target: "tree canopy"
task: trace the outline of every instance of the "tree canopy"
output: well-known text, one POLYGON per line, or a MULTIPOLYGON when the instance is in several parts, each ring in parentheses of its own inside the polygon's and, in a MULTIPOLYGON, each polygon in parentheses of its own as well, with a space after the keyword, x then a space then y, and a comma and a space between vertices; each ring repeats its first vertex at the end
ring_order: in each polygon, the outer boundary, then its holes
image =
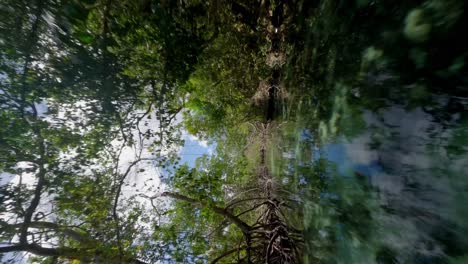
POLYGON ((467 4, 460 0, 390 1, 180 0, 5 0, 0 3, 0 259, 2 263, 408 263, 465 263, 468 255, 466 198, 467 100, 467 41, 461 38, 468 17, 463 11, 467 4), (208 154, 187 154, 198 156, 190 165, 182 150, 191 147, 184 141, 194 137, 197 151, 204 149, 208 154))

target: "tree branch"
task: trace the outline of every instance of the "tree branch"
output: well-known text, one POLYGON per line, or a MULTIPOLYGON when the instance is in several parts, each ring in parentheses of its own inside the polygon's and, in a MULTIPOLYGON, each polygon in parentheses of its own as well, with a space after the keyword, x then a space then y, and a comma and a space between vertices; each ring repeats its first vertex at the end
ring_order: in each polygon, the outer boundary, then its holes
POLYGON ((35 188, 33 198, 29 206, 25 211, 24 222, 21 228, 20 236, 19 237, 20 243, 26 244, 27 240, 28 227, 31 222, 33 214, 39 205, 43 189, 46 183, 45 175, 46 177, 46 171, 44 161, 46 154, 44 140, 39 129, 34 129, 34 134, 38 137, 39 141, 38 143, 39 147, 39 155, 40 157, 38 162, 39 166, 39 171, 37 175, 38 181, 35 188))
MULTIPOLYGON (((42 247, 37 244, 15 244, 13 245, 4 247, 0 247, 0 253, 17 252, 28 252, 39 256, 50 257, 62 257, 70 259, 82 259, 99 257, 101 262, 110 263, 116 263, 121 258, 117 259, 105 254, 98 252, 94 249, 88 248, 72 248, 66 247, 52 248, 48 248, 42 247)), ((124 257, 121 259, 123 262, 121 263, 136 264, 147 264, 140 260, 134 258, 128 257, 129 258, 124 257)))
POLYGON ((69 258, 74 258, 83 257, 85 252, 89 249, 82 250, 71 248, 64 247, 60 248, 45 248, 40 246, 36 244, 15 244, 15 245, 4 247, 0 247, 0 253, 16 252, 21 251, 29 252, 30 253, 41 256, 63 256, 69 258))
MULTIPOLYGON (((92 239, 83 234, 80 233, 66 226, 61 226, 55 223, 49 222, 39 221, 35 221, 37 222, 32 222, 27 225, 32 228, 45 229, 51 229, 61 233, 81 243, 85 243, 93 241, 92 240, 92 239)), ((26 224, 22 223, 19 223, 15 224, 7 224, 0 228, 0 233, 11 228, 15 229, 16 228, 21 228, 26 224)))
POLYGON ((223 208, 208 204, 207 202, 199 201, 195 199, 182 195, 178 193, 169 192, 165 192, 161 194, 161 196, 165 196, 173 198, 179 200, 187 202, 191 204, 196 207, 203 208, 208 208, 212 210, 212 211, 225 217, 238 227, 239 227, 244 234, 248 234, 250 230, 251 227, 243 221, 223 208))
POLYGON ((253 198, 250 198, 242 199, 235 201, 234 201, 230 203, 226 206, 226 209, 235 205, 239 203, 246 202, 246 201, 259 200, 266 200, 269 198, 261 197, 257 197, 253 198))
POLYGON ((245 247, 243 246, 235 249, 233 249, 229 250, 225 252, 216 258, 211 262, 211 264, 215 264, 223 258, 228 256, 236 252, 238 252, 243 249, 245 249, 245 247))

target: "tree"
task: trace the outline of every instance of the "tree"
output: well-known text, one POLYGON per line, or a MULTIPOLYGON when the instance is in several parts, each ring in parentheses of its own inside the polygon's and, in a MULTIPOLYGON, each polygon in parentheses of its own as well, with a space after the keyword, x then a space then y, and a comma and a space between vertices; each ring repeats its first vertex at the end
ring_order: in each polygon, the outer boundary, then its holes
MULTIPOLYGON (((142 128, 145 119, 153 116, 152 109, 159 109, 160 128, 168 130, 163 134, 160 129, 159 141, 153 144, 155 155, 163 149, 176 142, 176 134, 170 120, 163 121, 163 115, 174 117, 177 112, 167 99, 155 97, 154 90, 147 92, 145 86, 151 82, 140 82, 127 73, 120 62, 123 55, 111 49, 118 45, 118 27, 115 22, 117 3, 113 1, 70 3, 36 1, 22 4, 5 3, 5 15, 1 25, 2 33, 15 22, 17 36, 1 43, 3 51, 1 63, 2 83, 0 98, 2 127, 0 133, 2 172, 7 172, 19 179, 2 185, 1 238, 7 244, 0 249, 0 253, 17 252, 27 252, 50 259, 64 258, 85 261, 104 259, 124 263, 141 263, 136 256, 143 251, 141 245, 134 244, 143 228, 136 224, 144 215, 138 202, 132 197, 126 199, 124 208, 119 198, 128 175, 134 172, 135 166, 144 160, 141 156, 145 138, 154 138, 154 130, 142 128), (123 149, 129 146, 141 148, 138 158, 122 171, 119 163, 123 149), (49 26, 51 20, 59 21, 62 28, 49 26)), ((169 155, 164 157, 159 155, 152 160, 163 163, 174 158, 169 155)), ((170 68, 173 80, 185 78, 170 68)), ((122 20, 133 18, 125 16, 122 20)))

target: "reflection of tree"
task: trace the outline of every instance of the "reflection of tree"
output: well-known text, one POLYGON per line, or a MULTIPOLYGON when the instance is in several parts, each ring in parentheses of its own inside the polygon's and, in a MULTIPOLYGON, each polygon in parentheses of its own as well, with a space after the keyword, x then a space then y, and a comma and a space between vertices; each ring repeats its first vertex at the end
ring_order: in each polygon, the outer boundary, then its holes
POLYGON ((294 47, 288 55, 286 83, 297 88, 291 91, 292 97, 290 122, 296 120, 299 131, 308 130, 314 140, 344 144, 350 156, 361 151, 360 147, 378 156, 376 163, 360 165, 369 172, 357 176, 352 172, 335 171, 330 167, 320 191, 323 198, 315 205, 312 201, 308 211, 315 216, 307 219, 323 219, 314 224, 322 228, 306 227, 307 236, 316 250, 307 250, 321 261, 334 259, 351 262, 381 261, 383 263, 464 261, 462 249, 467 244, 455 235, 465 229, 458 213, 448 216, 446 209, 458 204, 458 199, 451 200, 456 196, 466 197, 449 185, 455 183, 463 185, 464 181, 459 178, 449 155, 445 155, 446 151, 461 154, 462 141, 457 135, 457 144, 445 136, 453 130, 454 135, 464 129, 465 117, 455 121, 452 117, 461 114, 465 108, 459 102, 460 88, 467 85, 458 78, 463 70, 456 66, 462 50, 448 44, 461 30, 457 25, 466 21, 459 12, 462 1, 426 1, 419 3, 411 1, 401 5, 381 3, 374 5, 327 1, 311 4, 304 9, 312 15, 300 17, 300 11, 289 41, 294 47), (440 238, 442 233, 457 243, 458 253, 452 253, 453 243, 440 238), (396 15, 382 15, 381 10, 392 7, 396 15), (452 14, 440 19, 441 25, 433 20, 442 13, 452 14), (427 33, 427 26, 435 30, 430 37, 427 33), (325 258, 320 254, 329 251, 325 258), (421 129, 421 123, 429 125, 421 129), (351 185, 355 192, 349 190, 351 185))
POLYGON ((300 263, 305 262, 389 262, 430 258, 426 246, 444 253, 432 258, 462 258, 467 245, 461 236, 466 230, 463 185, 466 181, 460 172, 449 169, 444 163, 462 164, 466 139, 466 116, 459 111, 465 107, 464 40, 449 46, 466 20, 459 11, 460 1, 428 1, 424 4, 408 2, 394 14, 387 15, 381 10, 394 10, 390 4, 370 1, 191 1, 94 1, 7 1, 0 4, 0 170, 14 176, 14 180, 0 187, 0 253, 27 252, 40 256, 31 260, 44 263, 70 261, 115 263, 178 262, 300 263), (327 160, 323 145, 342 136, 351 139, 370 134, 369 148, 379 154, 378 169, 403 182, 399 195, 389 193, 365 173, 346 171, 327 160), (198 158, 195 168, 177 165, 176 145, 181 143, 178 120, 188 131, 204 139, 216 141, 216 155, 198 158), (413 108, 430 119, 432 132, 409 135, 411 140, 402 140, 401 124, 389 124, 384 115, 395 105, 404 113, 413 108), (124 193, 133 175, 144 174, 150 164, 165 169, 165 189, 158 195, 124 193), (401 161, 414 143, 425 154, 428 140, 434 150, 447 154, 424 171, 408 161, 401 161), (397 235, 381 227, 397 228, 422 235, 407 239, 422 244, 411 253, 400 244, 390 243, 397 235), (447 216, 438 212, 436 201, 449 205, 447 216), (153 208, 146 208, 139 198, 147 198, 153 208), (425 30, 415 33, 419 21, 425 30), (443 18, 440 9, 452 15, 443 18), (369 125, 368 119, 375 119, 378 124, 369 125))

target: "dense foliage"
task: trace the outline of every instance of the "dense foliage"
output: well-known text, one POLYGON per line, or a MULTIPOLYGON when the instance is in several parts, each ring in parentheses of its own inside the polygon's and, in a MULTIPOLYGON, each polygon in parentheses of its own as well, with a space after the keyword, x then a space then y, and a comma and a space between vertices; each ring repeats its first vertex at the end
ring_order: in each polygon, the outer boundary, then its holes
POLYGON ((404 263, 465 263, 467 259, 467 157, 467 41, 462 36, 468 17, 464 12, 467 4, 460 0, 392 1, 178 0, 4 0, 0 5, 0 256, 2 263, 404 263), (186 164, 181 153, 187 134, 209 143, 214 153, 198 157, 193 165, 186 164))

